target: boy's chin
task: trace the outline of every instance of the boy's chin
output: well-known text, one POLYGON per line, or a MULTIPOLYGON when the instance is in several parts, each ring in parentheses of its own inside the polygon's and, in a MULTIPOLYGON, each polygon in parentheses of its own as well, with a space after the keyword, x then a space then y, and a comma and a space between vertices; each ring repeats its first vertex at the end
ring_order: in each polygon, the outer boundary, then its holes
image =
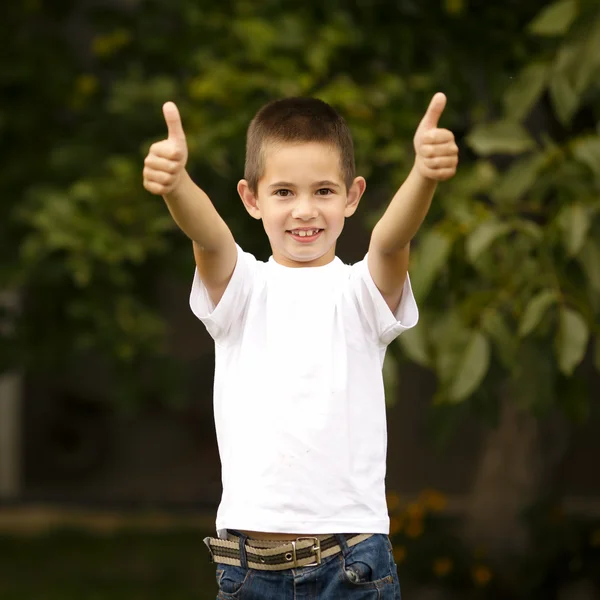
POLYGON ((281 264, 286 264, 289 266, 306 267, 311 266, 320 266, 331 262, 335 256, 335 245, 323 251, 323 249, 309 248, 298 251, 280 251, 278 252, 273 249, 273 255, 276 261, 281 264))

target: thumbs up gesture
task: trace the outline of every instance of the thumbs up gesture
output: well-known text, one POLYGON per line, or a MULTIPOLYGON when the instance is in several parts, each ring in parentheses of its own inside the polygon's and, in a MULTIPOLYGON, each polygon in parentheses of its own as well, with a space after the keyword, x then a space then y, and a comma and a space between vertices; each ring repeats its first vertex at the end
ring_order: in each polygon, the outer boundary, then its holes
POLYGON ((446 129, 437 128, 439 121, 446 105, 446 95, 437 92, 433 98, 426 112, 417 129, 414 139, 414 146, 416 154, 416 167, 423 177, 436 181, 446 181, 455 175, 458 162, 458 150, 453 133, 446 129))
POLYGON ((145 189, 154 194, 163 195, 170 193, 177 185, 185 168, 188 156, 188 152, 185 134, 183 129, 179 112, 174 102, 167 102, 162 108, 168 131, 168 138, 152 145, 144 162, 143 181, 145 189))

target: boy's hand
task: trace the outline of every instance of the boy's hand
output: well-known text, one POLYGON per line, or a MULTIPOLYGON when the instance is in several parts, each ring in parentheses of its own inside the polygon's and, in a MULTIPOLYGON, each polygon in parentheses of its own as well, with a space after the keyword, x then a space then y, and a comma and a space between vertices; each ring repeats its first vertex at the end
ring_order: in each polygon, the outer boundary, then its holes
POLYGON ((419 125, 414 138, 414 144, 416 155, 415 165, 421 175, 427 179, 435 181, 446 181, 455 175, 458 162, 458 150, 453 133, 446 129, 438 129, 438 123, 446 105, 446 96, 441 93, 436 93, 432 100, 425 115, 419 125))
POLYGON ((188 154, 186 139, 178 109, 173 102, 167 102, 163 107, 163 112, 168 130, 168 138, 152 145, 144 162, 143 179, 145 189, 154 194, 165 195, 171 192, 178 185, 187 162, 188 154))

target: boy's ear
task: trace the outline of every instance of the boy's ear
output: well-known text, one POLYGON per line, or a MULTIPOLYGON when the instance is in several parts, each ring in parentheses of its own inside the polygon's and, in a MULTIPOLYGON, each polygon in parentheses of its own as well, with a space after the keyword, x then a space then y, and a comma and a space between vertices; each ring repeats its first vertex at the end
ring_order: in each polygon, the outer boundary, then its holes
POLYGON ((258 204, 257 196, 251 191, 247 180, 243 179, 238 182, 237 190, 244 205, 249 214, 255 219, 260 220, 261 218, 261 213, 258 204))
POLYGON ((361 198, 366 188, 366 180, 362 177, 356 177, 348 191, 347 200, 344 216, 349 217, 353 215, 357 208, 361 198))

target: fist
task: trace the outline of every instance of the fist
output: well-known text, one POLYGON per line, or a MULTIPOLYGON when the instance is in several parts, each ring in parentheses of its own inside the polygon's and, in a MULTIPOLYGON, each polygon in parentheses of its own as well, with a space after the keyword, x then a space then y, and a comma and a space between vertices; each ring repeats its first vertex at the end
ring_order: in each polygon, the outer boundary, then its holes
POLYGON ((455 175, 458 163, 458 150, 453 133, 446 129, 438 128, 438 123, 446 105, 446 96, 438 92, 433 98, 425 115, 419 125, 414 138, 414 145, 416 156, 416 166, 423 177, 436 181, 446 181, 455 175))
POLYGON ((146 190, 154 194, 163 195, 170 193, 178 184, 187 162, 188 152, 185 134, 183 129, 179 112, 174 102, 167 102, 162 108, 168 131, 168 138, 152 145, 144 162, 143 183, 146 190))

